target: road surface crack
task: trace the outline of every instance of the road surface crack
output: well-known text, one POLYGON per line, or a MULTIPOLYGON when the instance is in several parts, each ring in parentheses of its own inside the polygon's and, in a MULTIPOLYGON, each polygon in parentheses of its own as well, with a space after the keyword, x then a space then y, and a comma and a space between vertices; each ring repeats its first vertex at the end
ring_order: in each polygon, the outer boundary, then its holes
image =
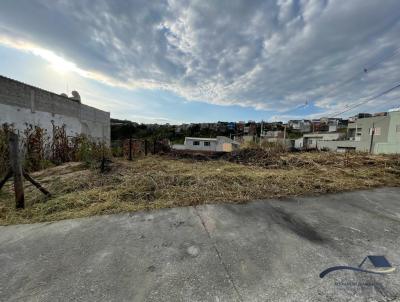
POLYGON ((207 228, 205 223, 196 206, 194 206, 194 209, 201 222, 202 225, 207 235, 212 242, 214 248, 218 257, 220 263, 223 267, 226 273, 228 279, 232 285, 232 286, 238 297, 239 301, 243 302, 243 299, 240 293, 227 266, 223 260, 220 252, 209 231, 207 228))

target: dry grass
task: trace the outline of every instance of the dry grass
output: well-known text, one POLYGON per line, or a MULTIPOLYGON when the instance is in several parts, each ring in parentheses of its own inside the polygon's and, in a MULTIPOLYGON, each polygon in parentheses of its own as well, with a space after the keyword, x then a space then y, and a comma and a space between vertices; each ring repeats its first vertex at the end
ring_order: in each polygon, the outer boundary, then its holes
POLYGON ((200 161, 171 159, 166 157, 152 156, 138 159, 132 162, 117 160, 113 163, 111 172, 101 175, 98 170, 89 169, 79 163, 70 163, 32 174, 54 194, 47 202, 41 194, 26 182, 26 199, 28 204, 25 210, 15 210, 11 183, 7 184, 0 193, 0 225, 37 222, 106 214, 161 208, 223 202, 242 202, 257 199, 304 195, 343 191, 382 186, 400 186, 400 157, 355 155, 347 155, 328 153, 288 153, 275 158, 274 164, 269 167, 260 160, 261 166, 255 161, 246 162, 246 165, 221 160, 211 161, 200 161))

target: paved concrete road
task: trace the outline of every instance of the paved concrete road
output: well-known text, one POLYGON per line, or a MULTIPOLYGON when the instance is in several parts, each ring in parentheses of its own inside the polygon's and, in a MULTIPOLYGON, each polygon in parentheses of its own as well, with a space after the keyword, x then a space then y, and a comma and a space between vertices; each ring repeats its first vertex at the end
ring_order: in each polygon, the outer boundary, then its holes
POLYGON ((357 265, 368 255, 384 255, 400 271, 400 188, 385 188, 377 190, 282 200, 259 201, 241 205, 210 205, 163 210, 151 212, 98 217, 40 224, 0 227, 0 301, 392 301, 400 299, 400 272, 382 276, 348 271, 336 271, 320 280, 319 273, 328 267, 340 264, 357 265))

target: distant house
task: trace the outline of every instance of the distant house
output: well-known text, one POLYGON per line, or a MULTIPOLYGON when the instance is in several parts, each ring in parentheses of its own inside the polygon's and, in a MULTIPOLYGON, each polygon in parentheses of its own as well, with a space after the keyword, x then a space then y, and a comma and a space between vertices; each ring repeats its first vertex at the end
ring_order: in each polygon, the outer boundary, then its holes
POLYGON ((360 114, 354 122, 348 124, 348 128, 347 139, 329 142, 327 141, 319 143, 318 148, 325 148, 334 151, 342 151, 350 150, 377 153, 400 153, 400 110, 394 110, 384 114, 380 113, 379 115, 373 116, 369 114, 360 114))
POLYGON ((292 130, 297 131, 303 133, 311 132, 312 128, 312 122, 308 120, 291 120, 287 122, 289 126, 292 130))
POLYGON ((294 148, 297 149, 320 149, 321 143, 321 142, 330 141, 334 141, 342 139, 347 135, 344 133, 340 133, 336 132, 332 133, 328 132, 321 132, 319 133, 313 133, 305 134, 300 138, 295 140, 294 143, 294 148))
POLYGON ((236 125, 236 129, 237 133, 243 135, 244 133, 245 122, 243 121, 239 121, 236 125))
POLYGON ((230 152, 239 148, 241 144, 227 137, 223 136, 218 136, 215 138, 207 138, 185 137, 184 145, 178 145, 176 144, 172 146, 173 149, 178 150, 206 151, 215 152, 230 152))
POLYGON ((265 131, 261 136, 260 138, 261 142, 274 143, 278 143, 282 145, 287 145, 285 146, 291 147, 291 141, 285 138, 285 132, 281 130, 274 130, 272 131, 265 131))
POLYGON ((240 144, 256 142, 257 138, 255 135, 236 135, 238 136, 234 136, 234 141, 240 143, 240 144))
POLYGON ((284 138, 284 131, 280 130, 277 130, 273 131, 265 131, 262 136, 262 137, 271 138, 284 138))

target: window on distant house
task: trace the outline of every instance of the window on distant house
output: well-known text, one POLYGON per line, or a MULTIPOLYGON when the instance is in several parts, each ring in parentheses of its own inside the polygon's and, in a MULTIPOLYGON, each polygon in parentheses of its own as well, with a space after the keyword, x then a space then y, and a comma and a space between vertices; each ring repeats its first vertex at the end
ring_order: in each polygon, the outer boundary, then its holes
POLYGON ((369 130, 369 134, 372 135, 372 130, 374 130, 374 135, 378 136, 381 135, 381 128, 379 127, 377 128, 370 128, 369 130))
POLYGON ((204 144, 204 146, 210 146, 210 142, 209 141, 205 141, 204 144))
POLYGON ((400 125, 396 125, 396 132, 400 132, 400 125))
POLYGON ((198 141, 193 141, 193 145, 195 146, 199 146, 200 144, 200 142, 198 141))

